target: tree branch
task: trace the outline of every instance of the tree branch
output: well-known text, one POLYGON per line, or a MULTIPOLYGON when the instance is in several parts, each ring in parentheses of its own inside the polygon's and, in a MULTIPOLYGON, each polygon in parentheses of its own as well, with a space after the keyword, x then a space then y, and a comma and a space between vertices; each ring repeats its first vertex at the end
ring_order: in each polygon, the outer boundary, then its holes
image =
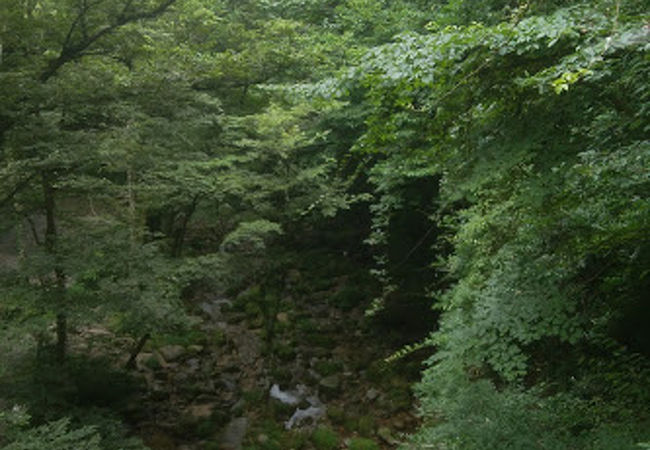
POLYGON ((72 24, 63 47, 58 57, 50 61, 47 67, 41 74, 40 81, 44 83, 57 73, 60 68, 66 64, 83 56, 85 50, 102 38, 110 34, 125 25, 141 20, 155 18, 164 13, 171 6, 178 0, 165 0, 155 8, 151 10, 128 14, 128 9, 132 5, 132 0, 129 0, 122 11, 113 24, 104 27, 100 29, 80 42, 74 45, 70 43, 73 30, 83 14, 79 15, 72 24))
POLYGON ((13 199, 15 195, 21 191, 21 190, 29 185, 31 181, 38 173, 32 173, 31 175, 17 183, 11 190, 0 202, 0 208, 4 207, 8 203, 13 199))

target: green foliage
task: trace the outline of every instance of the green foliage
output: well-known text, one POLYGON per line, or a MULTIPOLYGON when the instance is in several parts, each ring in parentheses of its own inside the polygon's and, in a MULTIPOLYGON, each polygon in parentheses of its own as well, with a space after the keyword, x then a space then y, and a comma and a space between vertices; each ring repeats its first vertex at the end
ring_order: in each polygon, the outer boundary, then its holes
MULTIPOLYGON (((42 365, 53 337, 46 327, 63 315, 72 326, 105 322, 116 332, 196 337, 182 307, 205 292, 239 292, 252 285, 236 302, 272 339, 286 265, 282 245, 314 246, 313 237, 324 228, 341 243, 365 234, 375 256, 374 273, 383 290, 369 310, 413 330, 417 322, 440 317, 425 345, 436 347, 418 386, 425 426, 413 439, 417 445, 444 448, 627 448, 647 440, 648 317, 645 299, 650 288, 650 174, 647 4, 643 0, 553 1, 292 0, 202 1, 146 0, 99 2, 8 0, 0 6, 0 226, 14 234, 17 266, 0 273, 2 353, 0 376, 15 376, 34 347, 42 365)), ((110 403, 100 388, 109 382, 100 366, 73 358, 62 381, 26 376, 48 389, 31 389, 44 409, 31 430, 18 413, 13 419, 13 448, 107 448, 112 431, 51 406, 63 398, 68 408, 110 403)), ((299 282, 301 295, 337 288, 328 302, 346 311, 373 295, 362 277, 340 287, 332 277, 340 272, 339 260, 303 249, 305 263, 317 276, 299 282)), ((308 345, 332 347, 333 340, 298 320, 308 345)), ((410 404, 410 397, 397 389, 390 399, 399 409, 410 404)), ((287 346, 275 346, 276 355, 287 361, 294 356, 287 346)), ((318 430, 311 439, 331 449, 339 439, 318 438, 318 430)), ((287 442, 276 432, 266 447, 279 448, 287 442)), ((376 448, 372 441, 352 440, 358 448, 376 448)), ((388 362, 420 348, 418 344, 395 354, 388 362)), ((363 260, 366 252, 353 245, 355 259, 363 260)))
POLYGON ((447 395, 434 402, 426 395, 428 405, 445 412, 445 424, 437 426, 425 426, 410 445, 421 445, 425 443, 447 443, 451 448, 474 449, 495 447, 510 449, 537 448, 570 449, 583 449, 634 448, 634 444, 646 434, 647 422, 638 421, 629 417, 629 422, 611 423, 619 412, 565 393, 540 397, 540 392, 515 389, 499 392, 490 383, 483 381, 465 383, 459 380, 453 388, 453 396, 447 395))
POLYGON ((426 283, 441 315, 438 329, 425 343, 436 348, 419 389, 426 422, 419 444, 452 448, 530 448, 532 442, 540 442, 540 448, 568 448, 572 445, 627 445, 644 436, 636 433, 648 419, 645 413, 627 422, 603 411, 610 410, 628 418, 631 411, 643 411, 640 378, 613 372, 606 360, 625 354, 623 366, 635 373, 646 374, 649 348, 640 333, 621 330, 641 303, 649 281, 642 267, 647 264, 648 194, 648 103, 645 17, 634 4, 537 2, 516 10, 506 10, 507 2, 486 2, 477 7, 450 1, 427 27, 429 34, 406 34, 367 53, 330 93, 363 102, 366 108, 365 131, 350 150, 366 164, 374 197, 370 208, 374 218, 368 242, 375 247, 378 277, 384 285, 384 304, 426 283), (579 412, 550 406, 555 398, 549 391, 587 406, 579 412), (432 271, 432 276, 411 282, 406 268, 432 271), (527 426, 522 417, 534 405, 547 403, 527 426), (579 413, 588 419, 579 433, 567 426, 579 413), (411 245, 403 237, 405 228, 420 234, 411 245), (626 394, 609 395, 619 389, 634 391, 634 406, 626 394), (512 417, 495 415, 504 408, 514 411, 512 417), (416 227, 416 211, 427 225, 416 227), (505 388, 489 394, 493 382, 505 388), (604 409, 590 406, 605 398, 604 409), (424 188, 433 185, 427 198, 424 188))
POLYGON ((225 237, 222 243, 222 248, 226 251, 230 252, 237 251, 244 254, 249 254, 259 252, 265 249, 265 242, 269 237, 282 233, 281 227, 276 223, 265 220, 260 220, 252 222, 246 222, 240 223, 236 229, 225 237))
POLYGON ((39 426, 29 426, 30 418, 25 409, 15 405, 10 411, 0 412, 0 425, 3 429, 3 439, 0 443, 4 445, 2 449, 11 449, 38 450, 46 448, 68 449, 127 450, 141 450, 145 448, 139 439, 126 437, 125 428, 115 417, 104 411, 86 410, 80 423, 72 424, 71 418, 65 418, 49 422, 39 426))
POLYGON ((69 419, 61 419, 61 420, 43 425, 27 431, 21 434, 19 438, 3 448, 10 450, 39 450, 45 448, 55 448, 63 450, 99 450, 102 448, 99 444, 101 439, 96 433, 95 429, 91 427, 84 427, 73 430, 69 430, 69 419))
POLYGON ((10 401, 27 406, 31 414, 38 423, 55 419, 67 415, 76 420, 90 419, 93 415, 88 411, 94 408, 109 408, 117 410, 124 406, 141 387, 138 381, 130 374, 111 365, 111 361, 104 358, 70 357, 63 365, 57 362, 49 349, 41 347, 38 361, 32 361, 25 355, 13 361, 14 365, 7 375, 1 379, 0 394, 10 401), (105 386, 111 386, 110 390, 105 386), (72 413, 78 413, 79 417, 72 413))

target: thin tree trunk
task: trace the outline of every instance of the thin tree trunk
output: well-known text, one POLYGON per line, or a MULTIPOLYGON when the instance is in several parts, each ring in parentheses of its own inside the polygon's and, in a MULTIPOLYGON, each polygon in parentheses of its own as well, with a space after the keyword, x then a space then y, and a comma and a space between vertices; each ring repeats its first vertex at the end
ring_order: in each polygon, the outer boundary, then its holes
POLYGON ((142 336, 136 345, 131 352, 130 357, 128 361, 125 366, 125 368, 130 370, 135 369, 136 365, 136 360, 138 355, 141 351, 150 337, 150 333, 146 333, 146 334, 142 336))
POLYGON ((25 217, 30 226, 30 228, 34 241, 37 246, 41 246, 42 245, 38 232, 36 225, 32 219, 27 214, 25 217))
POLYGON ((172 257, 180 257, 182 253, 183 246, 189 222, 196 209, 199 198, 200 197, 196 196, 183 214, 179 228, 174 231, 174 238, 171 253, 172 257))
POLYGON ((130 166, 127 170, 127 189, 128 201, 129 223, 129 228, 130 242, 131 252, 134 249, 136 240, 136 204, 135 195, 133 189, 134 178, 133 171, 130 166))
POLYGON ((56 347, 56 355, 57 361, 61 363, 65 360, 66 356, 67 344, 67 317, 65 312, 58 312, 56 320, 56 332, 57 336, 56 347))
POLYGON ((67 316, 64 308, 65 284, 65 274, 58 261, 57 248, 57 233, 55 213, 55 191, 50 174, 45 170, 42 174, 42 182, 46 220, 45 239, 45 248, 47 253, 54 258, 55 292, 55 300, 60 309, 57 315, 56 324, 56 333, 57 337, 56 348, 56 359, 61 363, 65 360, 67 347, 67 316))

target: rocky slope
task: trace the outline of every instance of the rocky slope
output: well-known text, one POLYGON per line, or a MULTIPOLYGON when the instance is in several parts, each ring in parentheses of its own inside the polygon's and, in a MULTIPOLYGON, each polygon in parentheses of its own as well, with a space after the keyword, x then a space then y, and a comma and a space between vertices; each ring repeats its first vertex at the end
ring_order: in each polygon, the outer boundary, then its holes
POLYGON ((302 273, 292 269, 285 275, 285 286, 280 295, 269 296, 258 286, 252 286, 232 298, 213 296, 204 293, 191 300, 193 313, 201 317, 201 323, 193 338, 179 343, 150 343, 137 357, 137 373, 145 380, 146 390, 130 407, 129 414, 139 433, 152 449, 323 449, 345 448, 362 449, 394 448, 402 435, 417 426, 410 386, 419 371, 418 359, 386 365, 382 359, 398 348, 386 336, 387 330, 379 328, 363 316, 364 302, 351 277, 340 276, 306 289, 302 273))

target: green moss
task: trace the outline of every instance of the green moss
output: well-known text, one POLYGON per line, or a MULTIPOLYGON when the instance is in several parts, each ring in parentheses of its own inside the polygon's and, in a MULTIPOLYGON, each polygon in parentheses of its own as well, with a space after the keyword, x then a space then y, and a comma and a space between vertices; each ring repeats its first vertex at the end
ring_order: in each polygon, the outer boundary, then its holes
POLYGON ((281 365, 281 366, 271 369, 270 374, 273 381, 282 384, 287 384, 291 381, 292 377, 292 372, 290 368, 285 365, 281 365))
POLYGON ((254 302, 247 302, 244 307, 244 311, 249 319, 254 318, 255 318, 262 315, 262 312, 259 304, 254 302))
POLYGON ((159 360, 155 356, 151 355, 153 356, 147 358, 144 362, 144 365, 148 368, 152 370, 156 370, 160 369, 161 365, 159 360))
POLYGON ((193 435, 202 438, 206 438, 214 434, 217 430, 217 422, 210 419, 202 419, 196 423, 195 427, 195 431, 193 435))
POLYGON ((291 449, 298 450, 304 448, 310 436, 303 433, 284 430, 278 421, 272 420, 265 420, 258 429, 251 433, 248 444, 245 448, 251 450, 282 450, 291 449), (264 439, 258 439, 264 435, 264 439))
POLYGON ((251 303, 258 303, 263 297, 261 286, 257 285, 254 285, 242 291, 236 298, 235 306, 240 305, 251 303))
POLYGON ((358 431, 361 436, 368 437, 372 436, 374 434, 375 428, 376 423, 374 417, 365 415, 358 419, 357 428, 358 431))
POLYGON ((315 331, 305 336, 304 338, 307 343, 313 346, 328 348, 332 348, 336 346, 336 341, 333 337, 323 333, 322 331, 315 331))
POLYGON ((410 391, 405 388, 393 388, 388 392, 388 396, 387 400, 389 404, 389 409, 393 412, 401 411, 410 409, 413 403, 410 391))
POLYGON ((329 406, 327 409, 327 413, 329 420, 333 423, 337 425, 343 425, 346 418, 346 414, 344 409, 340 407, 334 406, 329 406))
POLYGON ((295 410, 295 406, 287 404, 277 401, 271 401, 268 406, 268 410, 272 417, 279 422, 282 422, 288 419, 295 410))
POLYGON ((291 361, 295 359, 296 353, 294 348, 288 345, 277 343, 273 349, 273 353, 282 361, 286 362, 291 361))
POLYGON ((189 436, 195 436, 199 438, 207 438, 215 434, 218 428, 218 424, 210 418, 196 419, 192 417, 185 417, 180 419, 177 425, 177 430, 179 434, 189 436))
POLYGON ((209 343, 212 345, 216 346, 220 346, 224 345, 226 341, 226 337, 223 331, 219 329, 215 329, 210 333, 209 338, 209 343))
POLYGON ((366 375, 368 380, 374 383, 378 383, 384 381, 391 376, 391 372, 386 364, 382 361, 376 361, 371 363, 367 370, 366 375))
POLYGON ((358 418, 350 415, 346 414, 344 418, 343 425, 346 430, 350 432, 356 432, 358 428, 358 418))
POLYGON ((295 325, 297 330, 301 333, 308 334, 308 333, 312 333, 316 326, 313 320, 312 320, 308 318, 298 318, 295 325))
POLYGON ((345 311, 349 311, 362 303, 365 298, 365 294, 362 290, 355 286, 344 286, 332 295, 329 300, 329 303, 333 306, 337 307, 345 311))
POLYGON ((254 389, 243 392, 242 396, 244 400, 247 404, 260 404, 264 399, 266 394, 265 390, 259 389, 254 389))
POLYGON ((300 432, 294 432, 290 433, 287 441, 288 445, 283 448, 293 449, 297 450, 302 449, 306 447, 309 439, 309 437, 306 433, 300 432))
POLYGON ((314 431, 311 438, 312 442, 317 450, 332 450, 336 449, 339 445, 340 438, 338 434, 333 430, 329 428, 325 427, 320 427, 314 431))
POLYGON ((352 438, 347 449, 352 450, 380 450, 379 445, 374 441, 370 439, 364 438, 352 438))
POLYGON ((201 344, 205 343, 206 339, 205 332, 197 328, 184 328, 172 333, 164 334, 154 334, 148 342, 147 348, 158 348, 170 345, 178 345, 185 346, 201 344))
POLYGON ((341 372, 343 368, 343 364, 339 361, 324 360, 320 360, 315 364, 314 368, 316 372, 320 375, 324 377, 337 373, 341 372))

